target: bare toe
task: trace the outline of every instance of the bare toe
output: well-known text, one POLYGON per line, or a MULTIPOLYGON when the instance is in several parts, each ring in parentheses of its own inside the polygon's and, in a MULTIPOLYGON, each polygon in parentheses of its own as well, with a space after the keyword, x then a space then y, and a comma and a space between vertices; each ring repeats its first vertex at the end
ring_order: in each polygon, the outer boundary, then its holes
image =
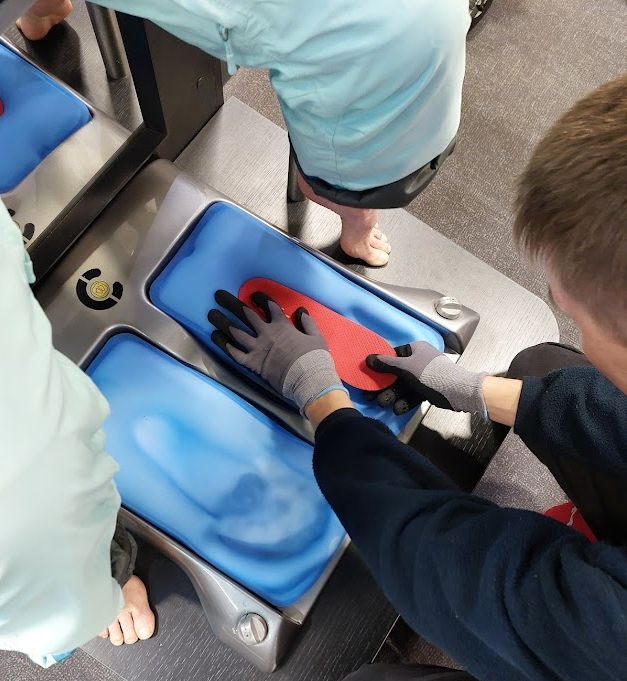
POLYGON ((108 628, 109 632, 109 638, 111 642, 114 646, 121 646, 124 642, 124 637, 119 623, 117 618, 108 628))
POLYGON ((371 238, 370 245, 372 248, 380 250, 389 255, 391 252, 391 245, 386 241, 379 239, 375 238, 371 238))
POLYGON ((136 632, 140 640, 147 640, 153 636, 155 629, 155 616, 149 608, 147 610, 133 613, 133 618, 136 632))
POLYGON ((383 250, 377 248, 373 248, 366 244, 361 247, 356 249, 351 253, 346 253, 363 261, 367 264, 374 267, 380 267, 386 265, 390 259, 388 253, 383 250))
POLYGON ((154 634, 155 626, 155 618, 149 604, 147 592, 143 583, 138 577, 133 576, 125 586, 123 590, 125 601, 125 607, 132 616, 134 630, 139 640, 144 640, 148 639, 154 634))
POLYGON ((386 265, 389 259, 390 246, 384 242, 371 238, 365 241, 360 241, 356 243, 347 243, 342 239, 340 243, 342 249, 347 255, 361 260, 371 266, 380 267, 386 265), (376 246, 370 244, 374 242, 376 246))
POLYGON ((381 250, 377 249, 373 249, 370 257, 364 259, 367 264, 377 267, 381 267, 387 264, 389 260, 389 254, 381 250))
POLYGON ((122 611, 118 617, 118 620, 120 624, 124 639, 124 643, 131 645, 137 642, 139 638, 135 630, 133 618, 130 612, 126 611, 122 611))
POLYGON ((366 221, 356 222, 343 221, 340 246, 347 255, 361 260, 371 266, 378 267, 386 265, 389 259, 390 247, 386 237, 379 228, 378 222, 370 227, 366 221))

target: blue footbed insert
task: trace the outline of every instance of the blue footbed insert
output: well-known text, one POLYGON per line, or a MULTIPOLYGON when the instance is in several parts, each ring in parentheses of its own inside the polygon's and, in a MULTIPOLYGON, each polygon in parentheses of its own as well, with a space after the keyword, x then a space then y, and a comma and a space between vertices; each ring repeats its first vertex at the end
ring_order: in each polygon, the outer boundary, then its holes
POLYGON ((283 428, 222 385, 183 364, 131 333, 122 333, 109 340, 86 370, 111 404, 111 414, 105 424, 108 450, 121 466, 116 480, 125 506, 190 549, 236 581, 278 607, 293 604, 315 583, 344 539, 344 530, 319 491, 312 472, 312 447, 283 428))
POLYGON ((13 51, 0 44, 0 97, 4 104, 4 113, 0 118, 0 193, 6 193, 12 190, 38 166, 40 162, 71 135, 91 120, 89 109, 84 103, 13 51))
MULTIPOLYGON (((347 278, 301 247, 243 210, 227 203, 219 202, 211 205, 197 225, 150 287, 149 295, 155 305, 183 325, 208 347, 252 378, 257 378, 226 357, 211 341, 212 326, 207 319, 207 313, 215 304, 213 296, 217 289, 225 289, 236 295, 243 283, 252 278, 269 278, 306 295, 382 336, 394 346, 425 339, 442 351, 444 340, 438 332, 413 316, 410 310, 394 306, 347 278)), ((414 413, 396 417, 390 409, 383 409, 375 402, 366 400, 360 390, 347 386, 356 407, 367 416, 380 419, 398 435, 414 413)))

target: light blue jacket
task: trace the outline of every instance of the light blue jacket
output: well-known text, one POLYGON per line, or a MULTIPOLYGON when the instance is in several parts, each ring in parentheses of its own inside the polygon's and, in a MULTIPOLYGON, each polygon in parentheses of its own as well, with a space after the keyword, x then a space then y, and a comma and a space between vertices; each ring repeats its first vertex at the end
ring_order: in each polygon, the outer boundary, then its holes
POLYGON ((465 40, 470 20, 466 0, 230 0, 96 0, 101 4, 148 18, 179 37, 226 61, 232 74, 239 65, 268 69, 303 172, 345 189, 361 190, 380 186, 405 177, 434 158, 447 147, 456 134, 460 119, 462 86, 465 66, 465 40))
POLYGON ((50 325, 31 292, 32 268, 23 246, 21 234, 0 200, 0 649, 23 651, 45 667, 91 638, 114 620, 123 604, 120 588, 111 576, 110 547, 120 501, 113 479, 118 465, 105 453, 102 426, 109 407, 91 380, 73 363, 53 349, 50 325))

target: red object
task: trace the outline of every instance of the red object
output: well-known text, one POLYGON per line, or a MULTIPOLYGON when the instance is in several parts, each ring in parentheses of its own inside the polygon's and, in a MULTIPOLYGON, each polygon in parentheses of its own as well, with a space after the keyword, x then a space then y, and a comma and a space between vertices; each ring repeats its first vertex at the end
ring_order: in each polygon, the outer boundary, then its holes
POLYGON ((295 311, 300 307, 305 307, 316 323, 328 345, 340 377, 345 382, 353 387, 365 390, 379 390, 389 387, 397 378, 392 375, 373 371, 366 366, 365 359, 369 354, 397 355, 391 345, 382 337, 369 329, 354 322, 312 299, 270 279, 256 278, 245 282, 240 289, 239 298, 252 308, 256 308, 251 298, 254 293, 259 291, 268 295, 280 305, 287 317, 291 318, 295 311))
POLYGON ((0 101, 0 115, 1 117, 4 113, 4 104, 1 98, 0 101))
POLYGON ((596 543, 597 539, 592 531, 579 511, 572 502, 567 502, 551 508, 545 511, 544 515, 554 519, 570 527, 584 535, 591 543, 596 543))

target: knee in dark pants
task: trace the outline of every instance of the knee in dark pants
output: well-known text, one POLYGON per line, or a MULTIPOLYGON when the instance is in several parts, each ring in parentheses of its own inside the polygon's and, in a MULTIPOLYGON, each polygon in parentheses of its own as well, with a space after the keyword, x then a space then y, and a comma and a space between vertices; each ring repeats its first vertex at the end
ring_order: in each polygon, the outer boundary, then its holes
POLYGON ((506 375, 506 378, 521 379, 527 376, 544 376, 556 370, 576 366, 590 366, 590 362, 582 352, 575 348, 557 343, 543 343, 524 350, 517 354, 511 363, 506 375))
POLYGON ((526 348, 517 354, 512 361, 506 374, 507 378, 517 379, 521 379, 525 376, 536 375, 533 368, 537 366, 539 357, 549 344, 543 343, 538 345, 526 348))

